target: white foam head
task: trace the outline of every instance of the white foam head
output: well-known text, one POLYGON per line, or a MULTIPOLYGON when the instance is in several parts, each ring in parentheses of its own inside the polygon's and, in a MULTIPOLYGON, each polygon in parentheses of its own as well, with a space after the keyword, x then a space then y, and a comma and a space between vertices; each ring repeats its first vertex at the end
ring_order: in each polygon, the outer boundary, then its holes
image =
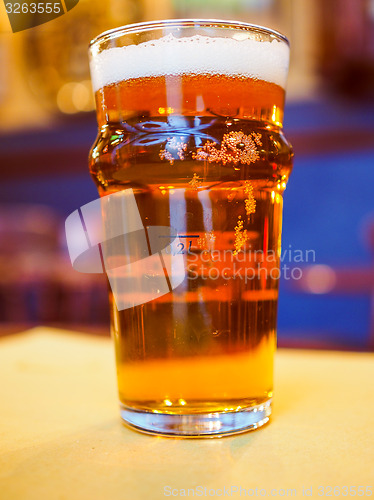
POLYGON ((166 75, 197 74, 224 74, 230 76, 241 76, 269 81, 285 88, 288 70, 289 56, 289 49, 288 45, 275 39, 271 41, 259 41, 248 38, 244 32, 237 35, 238 39, 202 36, 198 35, 192 37, 176 38, 171 34, 160 39, 130 46, 110 48, 100 53, 96 53, 91 59, 90 67, 94 91, 98 90, 104 86, 128 79, 166 75))

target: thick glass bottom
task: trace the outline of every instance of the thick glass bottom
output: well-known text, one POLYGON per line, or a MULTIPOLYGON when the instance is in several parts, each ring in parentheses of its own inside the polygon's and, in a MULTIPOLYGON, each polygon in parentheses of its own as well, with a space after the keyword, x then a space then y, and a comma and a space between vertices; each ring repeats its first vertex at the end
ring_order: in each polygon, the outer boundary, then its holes
POLYGON ((259 405, 244 408, 239 411, 231 412, 218 412, 187 414, 171 414, 142 411, 133 409, 121 404, 121 416, 125 424, 141 432, 165 436, 176 437, 219 437, 241 433, 256 429, 262 426, 268 422, 271 412, 271 398, 265 402, 259 405))

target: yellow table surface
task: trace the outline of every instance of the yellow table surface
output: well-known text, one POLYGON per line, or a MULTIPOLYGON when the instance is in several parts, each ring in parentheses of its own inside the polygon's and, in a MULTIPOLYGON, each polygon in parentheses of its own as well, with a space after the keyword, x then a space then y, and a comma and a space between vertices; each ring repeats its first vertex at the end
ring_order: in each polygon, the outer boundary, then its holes
POLYGON ((279 350, 277 355, 274 412, 271 423, 258 431, 219 439, 181 439, 154 437, 137 433, 123 426, 120 421, 117 402, 113 346, 111 340, 44 328, 37 328, 21 334, 0 340, 0 500, 39 500, 154 499, 187 497, 192 498, 239 498, 267 496, 303 497, 329 493, 334 497, 345 496, 344 486, 352 487, 357 492, 374 493, 374 354, 325 352, 294 350, 279 350), (327 486, 341 487, 333 493, 327 486))

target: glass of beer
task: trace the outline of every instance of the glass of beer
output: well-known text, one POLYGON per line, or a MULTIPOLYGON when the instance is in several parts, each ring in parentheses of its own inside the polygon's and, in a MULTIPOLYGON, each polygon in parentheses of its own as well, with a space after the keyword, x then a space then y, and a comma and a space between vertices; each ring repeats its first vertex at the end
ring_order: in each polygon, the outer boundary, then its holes
POLYGON ((125 195, 130 203, 121 215, 117 209, 108 209, 103 217, 108 235, 122 217, 135 224, 131 235, 141 232, 148 252, 140 251, 138 244, 120 243, 112 253, 132 252, 132 279, 121 271, 120 263, 107 266, 112 335, 115 345, 120 406, 123 421, 131 427, 147 433, 172 436, 207 437, 228 435, 258 428, 269 421, 273 389, 273 361, 276 344, 276 326, 280 257, 283 192, 292 168, 292 149, 282 133, 282 125, 289 56, 289 42, 282 34, 266 28, 239 22, 195 20, 171 20, 125 26, 102 34, 90 43, 90 61, 93 86, 95 92, 99 133, 90 153, 90 170, 102 200, 125 195), (155 286, 156 267, 146 263, 156 255, 162 271, 155 286))

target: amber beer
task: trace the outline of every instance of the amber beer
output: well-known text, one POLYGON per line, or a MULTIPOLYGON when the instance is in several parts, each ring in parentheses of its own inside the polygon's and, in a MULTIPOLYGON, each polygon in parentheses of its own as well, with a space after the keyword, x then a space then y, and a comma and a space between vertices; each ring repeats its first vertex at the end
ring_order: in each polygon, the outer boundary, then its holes
POLYGON ((170 226, 177 231, 180 243, 169 251, 183 255, 186 276, 182 284, 166 295, 125 310, 118 310, 115 297, 110 290, 111 329, 115 344, 121 413, 125 422, 143 431, 169 435, 220 435, 258 428, 270 419, 273 384, 273 360, 275 347, 282 209, 282 195, 292 167, 292 150, 281 132, 289 49, 285 37, 270 30, 239 23, 200 21, 170 21, 127 27, 101 36, 91 44, 91 69, 96 98, 99 134, 91 152, 90 169, 101 196, 132 188, 144 227, 170 226))

